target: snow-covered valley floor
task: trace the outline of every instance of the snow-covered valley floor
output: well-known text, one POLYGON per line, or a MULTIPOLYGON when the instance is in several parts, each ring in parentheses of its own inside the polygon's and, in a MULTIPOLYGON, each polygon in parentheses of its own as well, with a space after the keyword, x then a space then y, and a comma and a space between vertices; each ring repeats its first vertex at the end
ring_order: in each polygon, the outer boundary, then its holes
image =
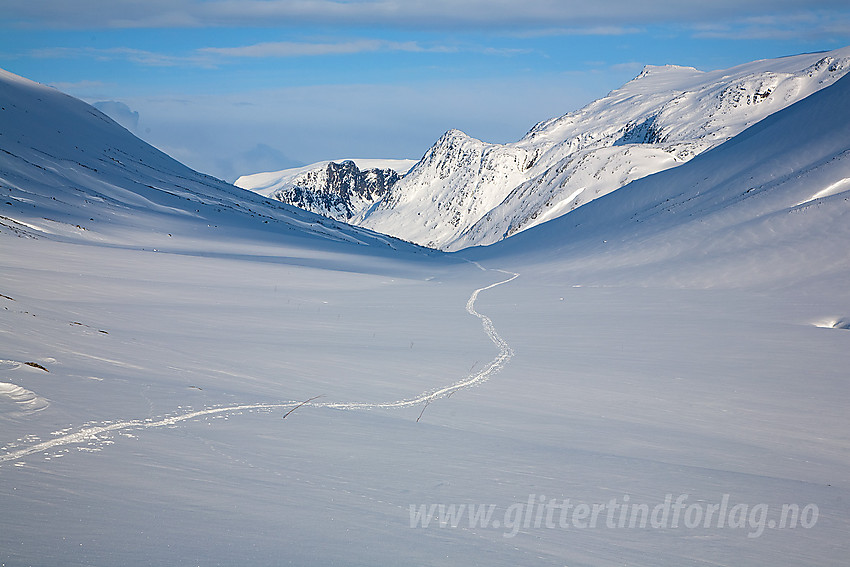
POLYGON ((847 550, 848 449, 846 365, 848 330, 818 327, 818 321, 845 316, 838 299, 763 291, 584 286, 581 278, 564 281, 521 265, 517 279, 461 261, 427 258, 416 262, 361 258, 362 272, 298 266, 247 247, 244 256, 143 251, 14 238, 15 255, 3 254, 2 381, 32 393, 41 404, 2 396, 2 551, 5 564, 76 565, 155 564, 329 565, 462 564, 497 565, 701 565, 836 564, 847 550), (692 503, 767 505, 765 520, 778 521, 782 504, 817 505, 815 526, 758 530, 760 517, 749 512, 742 526, 659 527, 606 527, 602 515, 593 529, 542 521, 507 526, 511 507, 565 500, 590 506, 624 500, 654 508, 670 494, 692 503), (412 526, 411 506, 494 505, 496 523, 412 526), (475 376, 503 352, 465 307, 476 289, 475 310, 488 317, 514 357, 488 381, 432 400, 422 397, 475 376), (281 419, 297 402, 322 396, 281 419))

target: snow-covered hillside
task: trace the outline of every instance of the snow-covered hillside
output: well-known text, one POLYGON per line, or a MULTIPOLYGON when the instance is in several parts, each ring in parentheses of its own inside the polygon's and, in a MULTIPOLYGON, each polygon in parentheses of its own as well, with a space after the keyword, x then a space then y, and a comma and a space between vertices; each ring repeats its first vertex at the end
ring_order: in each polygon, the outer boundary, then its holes
POLYGON ((816 285, 837 281, 850 272, 850 225, 846 222, 850 212, 850 104, 850 76, 845 76, 836 83, 757 123, 740 134, 679 167, 632 182, 622 191, 616 191, 568 214, 486 248, 465 251, 471 257, 482 258, 515 256, 517 261, 553 265, 551 258, 571 258, 560 269, 586 271, 585 261, 593 265, 595 274, 626 269, 631 283, 643 277, 657 285, 713 287, 816 285), (674 276, 665 269, 672 264, 674 276))
POLYGON ((456 130, 446 133, 421 160, 359 224, 418 243, 449 250, 491 243, 568 212, 641 177, 681 164, 775 112, 832 83, 850 70, 850 47, 834 51, 753 62, 730 69, 708 72, 679 66, 648 67, 633 81, 575 112, 536 125, 521 141, 504 145, 484 143, 456 130))
POLYGON ((222 216, 232 225, 238 221, 247 229, 255 229, 260 224, 271 224, 275 232, 308 238, 393 246, 392 240, 370 231, 335 222, 235 187, 217 179, 193 171, 137 138, 93 107, 50 88, 0 70, 0 151, 0 188, 3 198, 0 228, 24 235, 51 235, 86 241, 123 243, 135 231, 142 231, 151 245, 167 245, 175 230, 188 230, 199 240, 215 230, 222 216))
POLYGON ((359 159, 326 161, 298 168, 242 176, 234 183, 240 187, 297 207, 340 221, 356 224, 377 201, 415 164, 415 160, 394 160, 359 159))
POLYGON ((0 89, 0 565, 333 565, 693 567, 707 565, 842 565, 850 554, 850 390, 847 386, 850 309, 850 209, 850 77, 845 77, 676 168, 635 181, 568 214, 491 245, 445 255, 314 215, 193 172, 143 143, 80 101, 5 73, 0 89))

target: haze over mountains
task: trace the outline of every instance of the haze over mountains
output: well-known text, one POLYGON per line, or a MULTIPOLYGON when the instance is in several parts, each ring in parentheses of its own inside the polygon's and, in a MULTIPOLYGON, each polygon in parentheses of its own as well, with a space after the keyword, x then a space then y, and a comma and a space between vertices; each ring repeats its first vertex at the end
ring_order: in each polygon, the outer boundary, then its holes
MULTIPOLYGON (((448 131, 399 183, 395 184, 374 206, 371 201, 347 217, 334 217, 427 246, 451 250, 492 243, 569 212, 632 181, 680 164, 728 139, 767 116, 832 83, 850 70, 850 49, 753 62, 730 69, 707 72, 676 66, 648 67, 633 81, 579 110, 535 125, 524 138, 512 144, 488 144, 456 130, 448 131)), ((278 188, 291 187, 274 194, 279 199, 326 215, 331 209, 322 203, 322 195, 338 193, 337 187, 301 183, 299 195, 306 191, 312 195, 308 202, 291 194, 294 183, 285 172, 240 177, 236 184, 250 190, 276 178, 278 188)))
MULTIPOLYGON (((57 91, 0 71, 0 526, 0 563, 11 565, 537 565, 553 566, 840 565, 850 553, 850 389, 846 384, 850 342, 850 77, 844 76, 847 50, 744 65, 728 75, 658 67, 585 109, 539 125, 517 144, 495 147, 450 131, 389 194, 403 188, 393 210, 369 204, 373 216, 398 224, 418 206, 427 222, 408 226, 451 247, 487 236, 501 241, 448 254, 320 216, 192 171, 138 139, 97 110, 57 91), (586 193, 596 198, 546 223, 525 219, 510 195, 541 183, 517 202, 567 211, 586 193), (642 507, 666 513, 640 523, 642 507), (504 239, 497 233, 514 224, 525 230, 504 239)), ((345 164, 350 189, 364 179, 345 164)))
POLYGON ((277 230, 293 231, 304 237, 356 242, 367 241, 387 243, 387 239, 370 231, 334 222, 303 210, 266 199, 190 169, 140 140, 94 108, 55 90, 2 71, 4 104, 2 109, 4 182, 7 213, 0 220, 7 229, 27 234, 49 234, 93 240, 111 238, 105 234, 137 230, 150 231, 149 237, 162 237, 163 216, 185 219, 177 226, 201 232, 214 226, 221 214, 230 220, 243 219, 248 225, 269 224, 277 230))

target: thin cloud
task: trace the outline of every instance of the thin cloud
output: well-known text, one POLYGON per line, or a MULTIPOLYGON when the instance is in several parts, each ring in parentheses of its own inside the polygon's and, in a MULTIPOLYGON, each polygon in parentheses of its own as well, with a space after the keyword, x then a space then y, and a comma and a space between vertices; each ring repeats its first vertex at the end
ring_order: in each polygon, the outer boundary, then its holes
POLYGON ((423 47, 416 42, 397 42, 374 39, 366 39, 334 43, 283 42, 265 42, 246 46, 234 47, 210 47, 198 49, 196 53, 230 57, 248 57, 255 58, 278 57, 295 57, 352 54, 385 51, 420 52, 450 52, 451 48, 441 47, 435 47, 429 48, 423 47))
POLYGON ((642 28, 631 26, 619 26, 610 25, 606 26, 573 27, 565 28, 547 28, 524 31, 512 34, 512 37, 533 39, 534 38, 566 36, 615 36, 637 34, 646 31, 642 28))
POLYGON ((846 38, 850 29, 850 14, 829 14, 813 12, 779 16, 775 15, 757 16, 730 22, 715 23, 692 26, 694 38, 705 39, 747 40, 752 39, 783 40, 798 39, 827 41, 831 39, 846 38))
POLYGON ((469 50, 472 52, 486 55, 505 56, 509 56, 530 54, 535 52, 535 49, 523 48, 510 48, 488 47, 484 47, 482 48, 473 48, 469 50))
POLYGON ((193 56, 181 56, 124 47, 103 48, 81 47, 54 47, 31 50, 28 55, 35 58, 78 59, 92 59, 98 61, 104 61, 123 60, 147 66, 169 67, 189 64, 204 65, 210 65, 209 59, 193 56))
POLYGON ((520 3, 513 0, 432 0, 428 1, 388 0, 227 0, 99 0, 5 0, 3 8, 5 26, 91 29, 136 27, 152 28, 301 26, 307 24, 330 26, 387 26, 411 29, 501 28, 505 30, 542 29, 562 29, 577 33, 600 35, 615 35, 631 28, 668 23, 692 24, 733 21, 761 15, 784 15, 818 11, 830 17, 848 13, 847 0, 808 0, 803 8, 798 0, 718 0, 696 3, 667 0, 587 2, 583 0, 526 0, 520 3))
POLYGON ((89 59, 97 61, 111 61, 120 60, 151 67, 195 66, 213 68, 227 63, 227 59, 246 58, 277 58, 346 55, 381 52, 444 53, 470 52, 506 56, 532 52, 528 49, 469 46, 462 47, 441 45, 424 46, 414 41, 400 42, 377 39, 363 39, 338 42, 266 42, 243 46, 198 48, 187 54, 164 53, 125 47, 100 48, 86 47, 55 47, 30 50, 27 55, 34 58, 51 59, 89 59))

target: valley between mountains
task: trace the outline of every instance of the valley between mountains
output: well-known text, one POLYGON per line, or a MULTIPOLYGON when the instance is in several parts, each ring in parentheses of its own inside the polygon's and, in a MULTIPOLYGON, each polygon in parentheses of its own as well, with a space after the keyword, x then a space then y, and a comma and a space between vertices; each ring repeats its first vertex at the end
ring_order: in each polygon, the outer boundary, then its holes
MULTIPOLYGON (((839 565, 850 552, 846 535, 850 527, 850 388, 847 383, 850 256, 850 87, 846 48, 705 73, 683 68, 652 68, 596 104, 536 126, 521 142, 497 147, 451 131, 361 215, 360 227, 276 200, 272 174, 251 192, 190 169, 139 139, 84 102, 6 71, 0 72, 0 519, 0 562, 9 565, 646 565, 839 565), (416 524, 418 510, 491 509, 490 519, 455 516, 416 524), (641 523, 635 513, 666 508, 668 515, 641 523)), ((364 189, 363 169, 405 170, 407 163, 362 163, 338 177, 364 189)))

